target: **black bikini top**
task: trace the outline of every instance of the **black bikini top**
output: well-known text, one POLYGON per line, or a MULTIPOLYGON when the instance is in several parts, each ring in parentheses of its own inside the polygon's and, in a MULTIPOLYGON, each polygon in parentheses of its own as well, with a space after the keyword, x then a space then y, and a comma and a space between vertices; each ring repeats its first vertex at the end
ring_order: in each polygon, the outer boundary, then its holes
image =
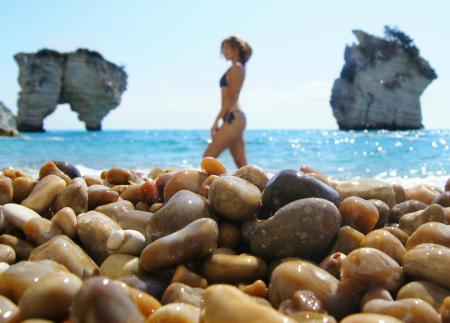
POLYGON ((226 78, 226 73, 227 75, 228 69, 223 75, 220 80, 219 85, 220 83, 220 87, 224 87, 228 86, 228 82, 226 78))

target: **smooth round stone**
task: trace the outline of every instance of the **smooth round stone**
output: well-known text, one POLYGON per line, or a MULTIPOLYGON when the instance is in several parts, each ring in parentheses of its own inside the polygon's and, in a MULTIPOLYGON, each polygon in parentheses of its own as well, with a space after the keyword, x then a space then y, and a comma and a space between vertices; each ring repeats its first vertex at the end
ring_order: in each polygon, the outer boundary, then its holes
POLYGON ((81 288, 77 294, 72 304, 70 319, 72 323, 111 323, 134 322, 143 322, 144 318, 137 306, 130 298, 127 292, 126 285, 117 281, 114 281, 102 276, 99 276, 90 278, 84 282, 81 288))
POLYGON ((280 305, 278 309, 282 314, 290 315, 295 313, 304 311, 311 312, 317 312, 321 313, 325 312, 323 305, 320 300, 316 297, 314 293, 308 290, 299 290, 293 294, 292 298, 283 301, 280 305))
MULTIPOLYGON (((127 211, 122 212, 110 217, 120 225, 122 229, 127 230, 134 230, 142 234, 145 238, 145 239, 149 241, 149 237, 146 230, 146 227, 150 222, 153 216, 153 214, 149 212, 131 209, 127 211)), ((101 208, 97 208, 98 211, 101 208)))
POLYGON ((129 184, 130 173, 128 170, 119 168, 112 168, 107 171, 106 176, 107 181, 111 184, 116 185, 129 184))
POLYGON ((74 211, 69 207, 65 207, 61 209, 52 217, 51 221, 60 228, 62 232, 70 238, 72 239, 75 238, 76 234, 77 218, 74 211))
POLYGON ((405 247, 408 239, 409 239, 409 235, 404 231, 397 226, 387 226, 382 228, 381 229, 381 230, 385 230, 394 235, 405 247))
POLYGON ((206 288, 208 284, 207 280, 203 277, 197 274, 188 268, 184 265, 179 265, 176 269, 172 277, 171 282, 171 283, 178 282, 186 284, 192 287, 205 288, 206 288))
POLYGON ((377 222, 374 227, 374 229, 378 229, 383 227, 387 224, 389 220, 390 210, 389 206, 384 202, 380 200, 373 199, 368 201, 374 205, 377 208, 379 217, 377 222))
POLYGON ((247 285, 245 284, 239 284, 238 287, 239 289, 248 295, 257 297, 266 298, 267 298, 268 294, 268 289, 266 283, 262 280, 258 279, 260 280, 256 280, 252 283, 247 285))
POLYGON ((88 207, 90 210, 94 209, 99 206, 111 203, 117 201, 119 197, 119 193, 108 187, 103 185, 92 185, 88 187, 88 207))
POLYGON ((450 191, 450 178, 448 178, 446 182, 444 187, 444 191, 450 191))
POLYGON ((69 185, 72 179, 68 176, 57 167, 52 161, 48 162, 42 166, 39 172, 39 180, 41 180, 45 177, 52 174, 57 176, 64 180, 67 186, 68 185, 69 185))
POLYGON ((78 292, 82 284, 81 279, 71 273, 60 274, 50 274, 42 278, 38 282, 27 289, 22 296, 18 304, 20 311, 21 318, 42 318, 54 320, 57 320, 62 318, 69 314, 69 309, 74 298, 78 292))
POLYGON ((425 209, 428 205, 418 200, 408 200, 396 205, 391 209, 390 218, 390 222, 397 223, 398 223, 400 219, 404 214, 411 213, 421 210, 425 209))
POLYGON ((337 233, 337 237, 334 245, 332 249, 331 253, 339 252, 347 255, 349 253, 359 247, 360 243, 365 236, 364 234, 349 226, 343 226, 339 228, 337 233))
POLYGON ((330 255, 324 259, 320 262, 319 267, 325 270, 331 274, 338 279, 340 278, 340 270, 342 263, 342 262, 346 257, 346 255, 340 252, 335 252, 330 255))
POLYGON ((226 173, 227 171, 226 167, 217 159, 213 157, 204 157, 201 162, 200 166, 203 172, 205 172, 208 176, 211 175, 221 175, 226 173))
POLYGON ((342 221, 344 225, 348 225, 365 234, 369 232, 373 229, 379 218, 379 214, 377 208, 370 202, 366 200, 356 196, 352 196, 346 198, 340 203, 339 208, 340 213, 342 217, 342 221))
POLYGON ((31 286, 47 275, 54 273, 68 273, 67 269, 63 266, 51 260, 41 260, 39 261, 21 261, 11 266, 5 271, 0 274, 0 295, 3 295, 15 301, 19 301, 24 292, 31 286))
POLYGON ((103 183, 102 179, 95 177, 87 175, 83 176, 81 176, 85 181, 88 187, 94 185, 103 185, 103 183))
POLYGON ((399 223, 401 229, 410 235, 418 228, 423 224, 429 222, 438 222, 445 223, 446 219, 444 209, 443 207, 437 204, 432 204, 425 209, 411 213, 406 214, 401 217, 399 223))
POLYGON ((76 166, 67 162, 61 161, 53 161, 58 168, 68 176, 72 179, 79 177, 81 177, 81 173, 79 171, 76 166))
POLYGON ((418 200, 428 205, 430 205, 433 201, 439 194, 439 192, 433 187, 429 185, 424 184, 420 184, 418 185, 413 187, 406 190, 406 196, 408 200, 418 200))
POLYGON ((36 217, 29 220, 24 224, 23 229, 25 235, 28 241, 30 241, 37 245, 40 245, 48 241, 54 237, 62 234, 62 230, 56 225, 48 219, 40 217, 36 217))
POLYGON ((183 283, 176 282, 170 284, 165 290, 162 296, 161 301, 162 304, 177 303, 183 303, 192 305, 199 308, 201 307, 203 303, 204 289, 200 288, 194 288, 190 286, 183 283))
POLYGON ((162 196, 159 195, 159 192, 155 182, 156 181, 151 180, 144 182, 140 187, 141 193, 143 197, 145 202, 147 202, 148 205, 152 205, 162 200, 162 196))
POLYGON ((58 176, 52 174, 45 177, 39 181, 30 194, 21 204, 26 207, 30 208, 38 213, 40 213, 49 208, 58 194, 63 191, 66 186, 66 182, 58 176))
POLYGON ((17 306, 7 298, 5 296, 1 295, 0 296, 0 322, 4 323, 13 322, 17 322, 19 321, 18 312, 19 310, 17 306))
POLYGON ((389 291, 395 291, 403 284, 404 278, 404 274, 402 268, 395 260, 380 250, 372 248, 359 248, 349 253, 342 263, 340 274, 342 285, 346 290, 351 291, 357 295, 361 295, 365 292, 373 288, 383 288, 389 291))
POLYGON ((444 192, 435 197, 437 198, 435 198, 432 202, 434 204, 438 204, 444 207, 450 207, 450 192, 444 192))
POLYGON ((168 304, 157 309, 146 321, 146 323, 164 323, 168 322, 179 323, 199 323, 200 309, 196 307, 189 304, 177 303, 171 303, 173 304, 168 304))
POLYGON ((234 176, 222 176, 214 181, 211 185, 208 194, 208 198, 214 210, 224 217, 236 221, 245 221, 254 218, 259 211, 261 206, 261 192, 256 186, 245 180, 234 176))
POLYGON ((202 270, 203 276, 211 283, 227 283, 231 284, 252 282, 258 279, 263 279, 267 272, 267 265, 260 258, 247 254, 234 255, 226 254, 222 254, 214 254, 203 263, 202 270))
POLYGON ((116 231, 122 228, 113 220, 100 212, 94 211, 89 211, 89 212, 80 214, 77 219, 77 234, 82 244, 92 258, 98 263, 102 263, 109 254, 106 244, 110 236, 116 231))
POLYGON ((10 267, 10 265, 4 262, 0 262, 0 274, 5 271, 10 267))
POLYGON ((133 185, 129 185, 122 191, 124 192, 119 192, 120 196, 123 200, 126 200, 131 202, 134 204, 136 204, 145 200, 145 198, 141 190, 142 184, 135 184, 133 185))
POLYGON ((305 323, 335 323, 338 321, 331 316, 327 314, 323 313, 312 312, 306 311, 300 311, 302 312, 298 312, 288 315, 292 318, 298 322, 305 323))
POLYGON ((4 234, 0 236, 0 243, 3 244, 7 245, 13 248, 15 252, 17 260, 26 260, 28 259, 31 252, 34 248, 34 246, 26 240, 20 239, 12 235, 6 234, 4 234))
POLYGON ((395 194, 395 203, 398 204, 399 204, 405 201, 406 199, 406 191, 404 187, 402 185, 398 184, 393 184, 392 186, 394 190, 395 194))
POLYGON ((360 313, 356 314, 353 314, 344 318, 340 323, 402 323, 402 321, 396 318, 389 315, 385 315, 368 313, 360 313))
POLYGON ((151 276, 139 274, 139 276, 133 275, 122 276, 117 279, 125 283, 129 286, 139 290, 143 291, 152 296, 160 300, 164 291, 168 285, 168 281, 170 272, 166 272, 161 275, 155 275, 151 276))
POLYGON ((176 193, 181 190, 187 190, 196 193, 200 193, 200 188, 203 182, 207 179, 208 175, 202 172, 193 170, 181 170, 183 171, 178 171, 169 179, 164 187, 164 201, 167 203, 172 196, 176 193))
POLYGON ((34 179, 29 177, 19 177, 15 179, 14 179, 12 185, 13 183, 13 201, 16 203, 20 203, 27 198, 38 182, 34 179))
POLYGON ((0 262, 6 263, 10 265, 14 263, 16 259, 16 255, 15 251, 11 246, 3 244, 0 244, 0 262))
POLYGON ((1 175, 0 176, 0 205, 6 204, 12 202, 14 193, 13 192, 13 181, 8 177, 1 175))
POLYGON ((403 268, 405 273, 416 279, 424 279, 428 281, 436 283, 450 290, 450 277, 449 273, 450 263, 450 248, 447 247, 429 243, 421 244, 407 251, 403 257, 403 268))
POLYGON ((269 299, 272 305, 277 308, 285 299, 290 299, 295 292, 299 290, 310 290, 320 300, 327 312, 337 318, 341 318, 346 315, 355 312, 356 306, 350 293, 343 289, 338 279, 337 279, 326 271, 309 262, 301 260, 285 261, 274 269, 272 274, 269 287, 269 299))
POLYGON ((98 268, 95 262, 74 242, 69 238, 63 235, 59 235, 36 248, 31 253, 29 259, 31 261, 42 260, 46 259, 55 261, 65 266, 72 273, 83 279, 96 275, 98 272, 98 268))
POLYGON ((218 227, 216 222, 211 219, 203 218, 205 219, 199 219, 187 225, 182 229, 159 239, 149 244, 142 252, 140 256, 140 263, 142 267, 149 272, 172 268, 187 261, 203 257, 212 253, 217 248, 218 234, 218 227))
POLYGON ((1 213, 3 214, 5 222, 6 222, 12 225, 16 228, 22 231, 24 224, 28 221, 33 218, 40 218, 41 216, 30 208, 18 204, 12 203, 8 203, 0 207, 1 213))
POLYGON ((186 190, 181 190, 174 194, 168 202, 152 216, 146 227, 148 237, 153 241, 159 238, 172 233, 184 227, 188 224, 198 219, 209 217, 209 211, 207 203, 203 200, 201 196, 190 191, 186 190))
POLYGON ((139 257, 134 256, 125 254, 114 254, 106 258, 101 265, 99 271, 100 275, 108 277, 112 279, 117 279, 124 276, 128 276, 139 275, 143 273, 139 266, 139 257))
POLYGON ((249 296, 242 292, 236 287, 228 285, 214 285, 206 288, 204 299, 204 304, 201 315, 200 322, 207 323, 213 323, 218 322, 217 318, 221 318, 220 322, 248 323, 252 322, 265 323, 295 323, 297 321, 284 315, 272 308, 264 305, 259 304, 249 296))
POLYGON ((215 175, 210 175, 202 184, 200 188, 199 194, 207 198, 208 198, 209 190, 211 185, 215 180, 219 178, 219 176, 215 175))
POLYGON ((223 247, 231 249, 236 249, 238 246, 241 240, 241 232, 238 226, 230 223, 222 222, 224 223, 219 224, 219 236, 218 245, 219 247, 223 247))
POLYGON ((417 229, 414 232, 409 238, 407 242, 406 247, 408 250, 420 244, 425 243, 429 243, 438 244, 450 248, 450 226, 442 223, 436 222, 429 222, 422 225, 417 229))
POLYGON ((445 323, 450 322, 450 296, 445 298, 440 308, 439 312, 441 316, 442 322, 445 323))
POLYGON ((118 230, 109 237, 107 241, 107 246, 108 250, 111 254, 116 253, 128 254, 133 255, 139 255, 145 246, 146 239, 144 235, 139 232, 135 230, 118 230))
POLYGON ((379 180, 373 179, 358 179, 356 180, 346 181, 338 183, 336 187, 341 199, 342 200, 350 196, 357 196, 367 200, 376 199, 384 201, 389 207, 393 207, 395 204, 395 192, 391 184, 379 180))
POLYGON ((390 233, 388 231, 379 229, 369 232, 362 240, 359 247, 362 248, 374 248, 379 250, 383 252, 394 259, 397 263, 401 264, 403 256, 406 250, 400 240, 390 233))
POLYGON ((393 301, 392 294, 391 296, 390 292, 385 289, 381 288, 373 288, 368 291, 362 296, 360 304, 360 307, 363 308, 366 303, 374 299, 381 299, 389 301, 393 301))
POLYGON ((413 298, 417 298, 421 299, 425 301, 435 308, 436 311, 439 311, 440 306, 443 302, 446 297, 450 296, 450 291, 436 284, 426 281, 413 281, 403 286, 398 292, 396 298, 397 300, 404 299, 413 298))
POLYGON ((315 178, 309 175, 301 173, 292 169, 287 169, 279 172, 271 178, 264 189, 262 197, 262 204, 264 212, 270 213, 274 213, 282 207, 293 201, 306 198, 321 198, 329 201, 338 206, 340 201, 338 193, 334 189, 315 178))
POLYGON ((429 304, 420 299, 413 299, 406 299, 395 301, 388 301, 380 299, 374 299, 365 304, 362 312, 393 316, 404 322, 431 323, 441 323, 441 320, 436 310, 429 304))
POLYGON ((319 198, 306 198, 289 203, 277 211, 274 216, 267 220, 258 222, 250 236, 245 237, 249 241, 251 250, 253 254, 265 259, 292 257, 310 258, 314 258, 322 255, 330 246, 337 233, 341 223, 341 217, 337 208, 334 204, 327 200, 319 198))
POLYGON ((269 178, 262 168, 259 167, 254 165, 245 165, 237 170, 233 175, 248 181, 256 186, 261 190, 259 191, 263 191, 267 184, 269 180, 269 178))
POLYGON ((94 210, 97 211, 106 215, 111 218, 117 222, 122 216, 125 213, 130 210, 135 210, 134 204, 129 201, 123 200, 118 200, 118 201, 99 206, 94 210))
POLYGON ((57 212, 65 207, 70 207, 75 213, 77 215, 81 213, 87 212, 88 208, 88 188, 85 181, 81 178, 76 178, 62 191, 57 195, 54 202, 54 206, 53 211, 57 212))
POLYGON ((163 197, 164 199, 164 190, 166 185, 170 179, 174 176, 176 172, 171 172, 167 173, 163 173, 157 176, 155 182, 155 183, 157 187, 159 196, 163 197))

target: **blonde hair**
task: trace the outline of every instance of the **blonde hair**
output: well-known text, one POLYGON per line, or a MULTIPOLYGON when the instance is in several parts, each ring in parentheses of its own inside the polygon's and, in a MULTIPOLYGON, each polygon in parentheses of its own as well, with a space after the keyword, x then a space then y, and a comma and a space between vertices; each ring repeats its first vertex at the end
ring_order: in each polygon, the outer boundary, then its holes
POLYGON ((239 54, 240 62, 245 65, 246 63, 250 58, 252 54, 252 48, 248 42, 243 39, 243 38, 236 35, 231 35, 223 40, 221 44, 221 50, 223 47, 225 43, 229 44, 231 48, 239 50, 239 54))

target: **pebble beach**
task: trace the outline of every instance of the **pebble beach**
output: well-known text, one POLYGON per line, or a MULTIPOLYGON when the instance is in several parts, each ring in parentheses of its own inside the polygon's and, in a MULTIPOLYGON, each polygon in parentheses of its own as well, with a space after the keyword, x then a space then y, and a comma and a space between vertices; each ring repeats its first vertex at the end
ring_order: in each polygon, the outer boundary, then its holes
POLYGON ((251 164, 232 171, 218 159, 205 158, 192 168, 154 168, 146 172, 123 168, 107 168, 95 174, 85 174, 72 163, 64 161, 46 161, 33 176, 16 166, 6 167, 0 173, 0 322, 11 322, 38 319, 42 322, 378 322, 450 322, 450 281, 448 275, 450 264, 450 177, 441 186, 424 182, 406 186, 374 178, 335 180, 327 174, 308 166, 271 171, 251 164))

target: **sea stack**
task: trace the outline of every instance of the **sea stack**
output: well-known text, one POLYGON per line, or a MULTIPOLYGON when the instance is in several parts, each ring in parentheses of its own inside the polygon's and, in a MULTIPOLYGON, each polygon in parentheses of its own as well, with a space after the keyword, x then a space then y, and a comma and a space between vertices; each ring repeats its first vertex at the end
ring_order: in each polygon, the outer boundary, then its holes
POLYGON ((341 130, 382 129, 394 130, 419 129, 423 127, 421 110, 420 97, 426 88, 438 76, 428 62, 420 56, 419 51, 410 37, 396 29, 385 27, 385 37, 381 38, 369 34, 361 30, 353 30, 359 43, 346 46, 344 56, 345 62, 339 78, 335 80, 330 101, 334 115, 341 130))
POLYGON ((18 135, 18 132, 16 128, 16 119, 12 112, 0 101, 0 136, 14 136, 18 135))
POLYGON ((101 130, 101 121, 109 112, 120 104, 122 93, 126 90, 127 75, 122 68, 104 59, 99 53, 85 49, 79 49, 74 52, 66 53, 61 53, 51 50, 45 49, 34 53, 18 53, 14 57, 19 67, 19 82, 21 89, 19 94, 17 124, 19 131, 44 131, 43 120, 55 110, 58 104, 68 103, 73 111, 77 113, 79 120, 84 122, 87 130, 101 130))

